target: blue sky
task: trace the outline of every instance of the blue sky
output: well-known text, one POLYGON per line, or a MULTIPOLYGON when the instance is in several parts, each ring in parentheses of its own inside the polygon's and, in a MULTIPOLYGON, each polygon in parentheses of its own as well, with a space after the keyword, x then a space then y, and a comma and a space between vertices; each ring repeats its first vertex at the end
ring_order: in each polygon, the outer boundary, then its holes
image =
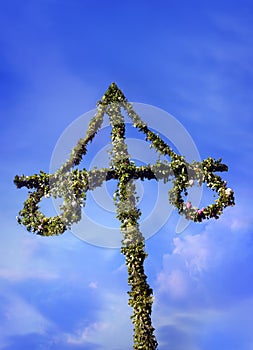
POLYGON ((149 282, 154 291, 155 299, 152 315, 160 350, 253 350, 252 324, 253 318, 253 260, 252 203, 253 121, 252 117, 253 103, 253 6, 251 1, 128 1, 107 1, 11 0, 0 2, 0 51, 1 169, 0 322, 0 349, 7 350, 37 349, 90 350, 128 350, 132 343, 132 326, 129 319, 131 311, 127 304, 127 273, 119 250, 96 247, 79 240, 70 231, 59 237, 45 238, 33 235, 17 224, 15 218, 28 194, 26 190, 17 190, 13 184, 15 174, 31 175, 41 170, 48 171, 53 150, 59 137, 72 121, 94 107, 112 81, 116 82, 129 100, 145 103, 159 107, 175 116, 190 133, 203 159, 207 157, 221 158, 230 168, 225 176, 236 195, 236 207, 226 209, 220 220, 190 225, 180 236, 175 233, 178 215, 174 212, 160 231, 146 242, 148 256, 145 266, 149 282))

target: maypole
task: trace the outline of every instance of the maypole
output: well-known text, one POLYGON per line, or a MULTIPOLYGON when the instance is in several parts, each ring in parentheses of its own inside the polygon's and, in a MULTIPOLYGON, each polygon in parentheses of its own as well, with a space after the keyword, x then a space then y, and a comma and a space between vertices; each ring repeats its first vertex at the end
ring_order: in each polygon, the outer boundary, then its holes
POLYGON ((26 187, 31 190, 23 208, 19 213, 18 222, 26 226, 27 230, 43 236, 48 236, 61 234, 81 220, 82 208, 85 204, 86 192, 102 185, 104 181, 117 180, 117 188, 114 196, 116 208, 122 234, 122 244, 121 251, 125 257, 128 270, 128 283, 131 288, 129 292, 129 304, 133 309, 132 320, 134 328, 133 350, 153 350, 157 348, 158 344, 154 334, 151 317, 153 298, 153 292, 147 281, 147 277, 144 271, 144 261, 147 256, 145 249, 145 240, 139 228, 139 220, 141 212, 137 205, 135 180, 155 179, 157 181, 163 180, 166 184, 170 179, 174 185, 169 192, 169 202, 178 209, 179 214, 183 215, 187 219, 196 222, 211 218, 218 219, 225 207, 234 205, 234 194, 223 179, 215 173, 227 171, 228 167, 219 160, 215 160, 209 157, 201 162, 188 163, 183 156, 177 154, 156 134, 150 130, 148 126, 135 111, 116 84, 112 83, 97 105, 97 113, 91 120, 85 137, 80 140, 72 151, 69 159, 53 174, 48 174, 42 171, 38 174, 30 176, 16 176, 14 182, 18 188, 26 187), (87 152, 87 146, 94 138, 101 128, 105 114, 109 118, 111 129, 111 138, 112 146, 110 168, 92 169, 88 172, 85 168, 80 171, 77 167, 87 152), (139 132, 144 133, 147 141, 160 154, 171 160, 161 162, 159 158, 155 164, 144 166, 138 166, 131 160, 125 140, 125 120, 121 111, 125 111, 132 121, 133 125, 139 132), (204 183, 219 196, 215 202, 203 208, 194 207, 190 202, 186 200, 189 188, 193 186, 200 186, 204 183), (53 217, 46 217, 40 210, 39 205, 42 197, 63 198, 63 203, 60 207, 61 213, 53 217))

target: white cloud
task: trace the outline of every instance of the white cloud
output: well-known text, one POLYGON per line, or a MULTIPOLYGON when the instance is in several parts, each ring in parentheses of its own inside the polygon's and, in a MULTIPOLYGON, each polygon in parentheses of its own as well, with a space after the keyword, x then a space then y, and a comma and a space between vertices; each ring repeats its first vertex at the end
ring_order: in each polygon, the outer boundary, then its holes
POLYGON ((89 288, 93 289, 97 289, 98 287, 98 282, 96 281, 91 281, 88 286, 89 288))
POLYGON ((48 329, 54 327, 54 324, 43 316, 36 308, 35 306, 29 303, 22 298, 12 292, 10 293, 8 292, 1 296, 5 301, 4 307, 2 307, 3 314, 1 316, 2 320, 1 325, 0 344, 4 344, 8 343, 8 338, 12 336, 23 335, 35 333, 40 334, 45 334, 48 329))
POLYGON ((183 257, 186 268, 192 273, 196 272, 200 272, 206 268, 208 264, 208 259, 210 258, 211 242, 205 234, 199 234, 194 236, 189 235, 184 237, 184 240, 178 237, 173 240, 175 247, 172 253, 183 257))
POLYGON ((240 202, 235 205, 232 210, 227 211, 222 217, 221 220, 222 220, 222 224, 228 228, 231 229, 232 232, 241 234, 242 230, 244 232, 248 230, 252 227, 253 222, 253 218, 252 211, 249 211, 250 205, 250 200, 243 193, 243 191, 238 191, 238 195, 236 197, 238 196, 240 198, 240 202))
POLYGON ((169 293, 172 298, 181 298, 187 296, 188 286, 189 285, 187 275, 182 270, 176 269, 171 271, 168 274, 163 272, 159 273, 157 277, 157 283, 159 284, 160 288, 159 288, 161 293, 162 290, 162 292, 169 293))
POLYGON ((13 282, 17 282, 32 279, 50 280, 59 278, 59 271, 56 270, 55 265, 52 268, 49 261, 43 253, 45 246, 44 242, 42 243, 39 237, 30 237, 14 234, 7 236, 2 238, 2 243, 0 249, 0 279, 2 279, 13 282))
POLYGON ((108 293, 104 291, 101 295, 103 299, 103 308, 96 313, 98 313, 97 320, 78 328, 74 333, 65 334, 66 343, 73 344, 84 345, 87 343, 92 343, 101 346, 105 350, 128 350, 131 346, 131 338, 132 330, 130 318, 130 309, 127 305, 127 298, 126 293, 122 294, 108 293))
POLYGON ((157 312, 155 319, 159 341, 162 350, 170 347, 176 350, 188 349, 193 350, 211 349, 215 347, 217 349, 226 348, 236 348, 246 350, 252 349, 249 344, 252 344, 253 339, 251 327, 252 321, 251 311, 253 310, 252 298, 251 298, 225 309, 219 308, 219 306, 207 308, 200 306, 193 309, 187 310, 167 306, 156 310, 157 312))
POLYGON ((67 343, 77 345, 85 344, 86 342, 90 342, 90 340, 95 338, 97 334, 100 334, 107 331, 109 327, 109 325, 106 321, 106 323, 98 322, 93 322, 95 323, 91 323, 82 330, 78 330, 74 335, 72 334, 68 334, 66 335, 66 339, 67 343))
POLYGON ((44 270, 34 270, 26 271, 22 268, 18 269, 17 266, 15 269, 1 268, 0 269, 0 279, 5 279, 11 282, 18 282, 24 280, 30 279, 49 280, 60 278, 58 274, 50 271, 44 270))

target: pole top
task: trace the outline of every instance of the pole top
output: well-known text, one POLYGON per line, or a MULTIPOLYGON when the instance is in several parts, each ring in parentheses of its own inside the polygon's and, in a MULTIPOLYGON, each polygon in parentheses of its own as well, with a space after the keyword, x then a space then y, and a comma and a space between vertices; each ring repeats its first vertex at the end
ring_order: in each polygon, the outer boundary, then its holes
POLYGON ((112 103, 117 103, 126 102, 126 99, 122 91, 120 90, 115 82, 112 82, 105 93, 101 99, 97 104, 108 105, 112 103))

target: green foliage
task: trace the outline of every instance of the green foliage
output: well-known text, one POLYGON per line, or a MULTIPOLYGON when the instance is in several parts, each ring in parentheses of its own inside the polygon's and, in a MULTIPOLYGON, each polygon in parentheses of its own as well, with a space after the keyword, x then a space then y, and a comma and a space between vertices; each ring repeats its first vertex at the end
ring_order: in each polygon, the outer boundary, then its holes
POLYGON ((81 209, 85 204, 86 192, 102 185, 104 181, 114 179, 119 182, 114 197, 117 210, 117 217, 121 223, 121 231, 123 235, 121 252, 125 255, 129 277, 128 282, 131 287, 129 294, 129 305, 133 307, 132 319, 134 327, 134 349, 152 350, 158 348, 151 320, 151 311, 153 299, 152 290, 147 283, 143 265, 146 257, 144 239, 139 229, 138 221, 142 213, 136 206, 136 192, 134 179, 149 179, 163 180, 165 184, 171 179, 173 186, 169 193, 169 202, 177 208, 179 213, 188 219, 197 222, 211 218, 218 219, 225 207, 234 205, 234 193, 215 172, 222 172, 228 170, 226 165, 221 163, 221 159, 217 160, 208 158, 201 162, 187 163, 184 157, 175 153, 159 136, 152 132, 136 113, 116 85, 112 83, 98 104, 97 112, 90 122, 86 136, 77 143, 76 147, 72 150, 70 158, 53 174, 47 174, 43 172, 30 176, 16 176, 14 182, 18 188, 25 187, 31 190, 23 208, 19 213, 18 222, 26 226, 27 230, 46 236, 60 234, 81 220, 81 209), (105 113, 108 115, 112 128, 111 135, 112 147, 110 168, 94 169, 90 171, 74 169, 81 161, 87 150, 87 146, 93 139, 101 127, 105 113), (133 121, 133 126, 146 135, 147 142, 160 154, 170 157, 170 162, 158 160, 155 164, 144 166, 136 166, 130 159, 125 141, 125 127, 124 118, 121 112, 123 108, 133 121), (192 206, 191 202, 184 202, 183 197, 187 195, 187 189, 195 185, 201 185, 204 183, 217 193, 218 197, 213 204, 201 209, 192 206), (61 214, 54 217, 46 217, 40 210, 39 205, 42 197, 62 197, 61 214))

